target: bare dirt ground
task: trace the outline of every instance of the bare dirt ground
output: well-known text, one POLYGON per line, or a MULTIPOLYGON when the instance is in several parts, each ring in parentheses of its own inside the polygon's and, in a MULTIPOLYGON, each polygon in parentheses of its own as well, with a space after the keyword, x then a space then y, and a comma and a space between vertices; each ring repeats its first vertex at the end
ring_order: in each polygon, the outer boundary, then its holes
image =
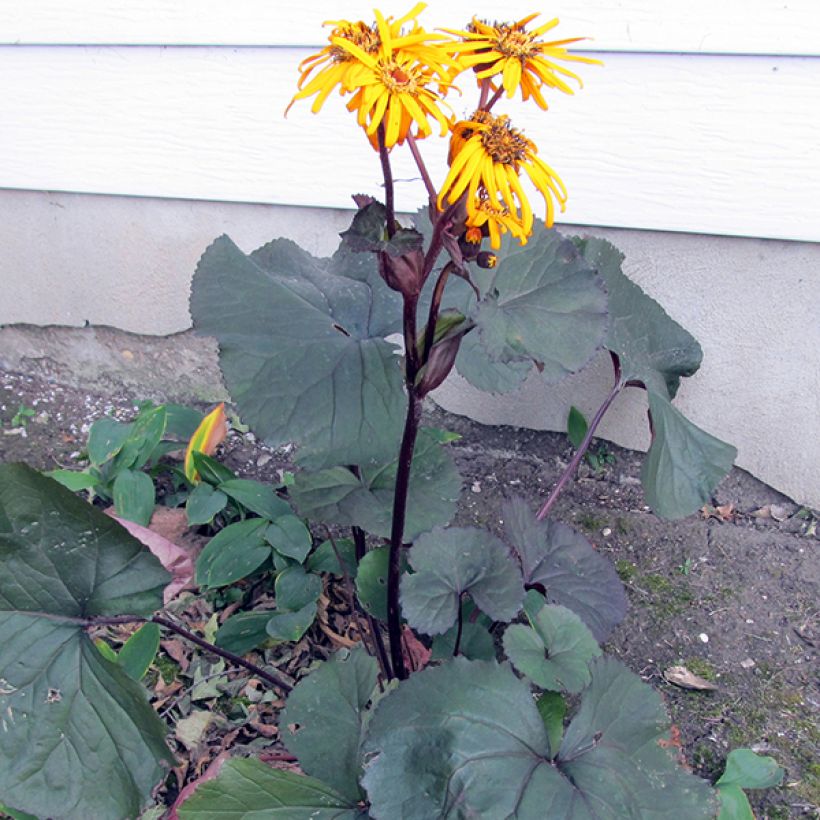
MULTIPOLYGON (((608 446, 614 460, 597 473, 584 466, 552 514, 584 532, 602 552, 609 554, 628 590, 630 611, 606 648, 662 692, 681 734, 685 758, 696 772, 713 781, 731 749, 743 745, 774 756, 787 770, 780 788, 749 794, 759 818, 820 817, 818 709, 820 705, 816 661, 820 575, 818 517, 737 468, 717 489, 713 504, 698 515, 676 522, 661 521, 645 506, 639 480, 641 454, 608 446), (664 670, 679 664, 718 686, 714 691, 688 691, 666 682, 664 670)), ((502 500, 518 493, 537 507, 572 454, 565 435, 480 425, 430 407, 429 422, 462 435, 451 447, 465 484, 458 521, 499 529, 502 500)), ((90 423, 108 412, 128 419, 137 400, 168 397, 136 395, 123 389, 99 395, 37 377, 0 372, 0 461, 25 461, 41 469, 77 465, 90 423), (21 428, 10 423, 21 405, 35 411, 21 428)), ((220 457, 242 476, 274 480, 278 469, 288 466, 286 452, 268 450, 249 434, 233 431, 220 457)))

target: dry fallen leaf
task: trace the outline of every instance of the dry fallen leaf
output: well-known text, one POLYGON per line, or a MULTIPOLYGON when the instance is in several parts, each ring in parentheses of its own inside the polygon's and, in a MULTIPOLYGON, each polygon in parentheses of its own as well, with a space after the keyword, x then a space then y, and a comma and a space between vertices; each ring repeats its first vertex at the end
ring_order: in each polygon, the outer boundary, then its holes
POLYGON ((684 666, 673 666, 668 668, 664 671, 663 676, 667 682, 686 689, 712 691, 718 689, 717 685, 696 675, 684 666))
POLYGON ((704 519, 708 519, 712 518, 724 522, 729 522, 734 520, 735 516, 735 507, 733 503, 715 506, 705 505, 701 508, 701 514, 704 519))

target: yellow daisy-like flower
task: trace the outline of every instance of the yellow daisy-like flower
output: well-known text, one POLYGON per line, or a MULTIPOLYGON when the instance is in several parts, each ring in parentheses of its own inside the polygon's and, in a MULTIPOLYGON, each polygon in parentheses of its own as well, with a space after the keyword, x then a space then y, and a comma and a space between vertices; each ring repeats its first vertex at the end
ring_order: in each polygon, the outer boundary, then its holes
POLYGON ((338 86, 341 94, 353 93, 347 105, 349 111, 357 111, 358 124, 364 128, 374 147, 378 147, 377 134, 380 126, 384 125, 385 145, 389 148, 405 140, 414 124, 419 138, 431 134, 430 116, 440 124, 442 137, 448 133, 450 121, 439 108, 443 92, 450 86, 451 69, 455 61, 441 46, 442 41, 450 42, 447 37, 427 32, 419 26, 416 19, 427 4, 419 3, 397 21, 375 10, 375 26, 337 21, 330 37, 330 46, 303 62, 300 89, 291 102, 317 94, 311 110, 317 112, 331 91, 338 86), (308 84, 304 85, 311 72, 321 66, 320 70, 308 84), (401 29, 411 21, 411 30, 405 34, 401 29))
POLYGON ((466 30, 445 30, 451 34, 461 37, 463 41, 443 46, 457 55, 462 66, 474 69, 479 80, 500 76, 503 88, 510 99, 520 87, 523 100, 533 98, 541 109, 548 109, 540 89, 544 85, 558 89, 567 94, 574 94, 573 89, 561 77, 571 78, 584 87, 579 76, 554 62, 559 60, 601 65, 601 60, 570 54, 566 46, 586 38, 575 38, 543 42, 539 38, 560 23, 556 18, 530 31, 526 31, 527 24, 537 17, 537 12, 514 23, 489 23, 474 18, 466 30))
MULTIPOLYGON (((549 228, 553 224, 556 201, 563 212, 567 196, 566 187, 553 169, 537 156, 537 146, 512 126, 507 115, 496 116, 479 109, 470 120, 459 122, 454 126, 450 146, 450 169, 438 198, 438 207, 442 208, 445 198, 452 204, 465 194, 469 226, 493 222, 524 240, 532 232, 533 212, 520 180, 522 170, 544 198, 546 209, 545 222, 549 228)), ((493 247, 499 247, 494 240, 493 247)))

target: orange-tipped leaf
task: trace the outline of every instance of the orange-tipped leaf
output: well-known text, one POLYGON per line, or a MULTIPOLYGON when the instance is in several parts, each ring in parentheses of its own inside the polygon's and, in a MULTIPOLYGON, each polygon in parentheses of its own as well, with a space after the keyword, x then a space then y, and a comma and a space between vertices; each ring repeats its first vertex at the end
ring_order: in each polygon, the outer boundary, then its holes
POLYGON ((193 452, 200 452, 210 456, 227 435, 227 418, 224 408, 224 402, 220 404, 204 418, 190 439, 186 451, 184 465, 184 472, 189 481, 195 484, 200 482, 200 477, 194 466, 193 457, 193 452))

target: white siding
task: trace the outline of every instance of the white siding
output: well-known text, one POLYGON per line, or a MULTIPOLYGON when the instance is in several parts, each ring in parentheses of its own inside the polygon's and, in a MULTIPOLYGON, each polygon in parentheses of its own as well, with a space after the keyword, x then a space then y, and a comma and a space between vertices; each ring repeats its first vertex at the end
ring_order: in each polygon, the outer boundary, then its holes
MULTIPOLYGON (((316 0, 305 4, 268 0, 51 0, 0 0, 0 44, 195 45, 263 46, 270 45, 312 45, 322 42, 321 22, 339 18, 371 20, 373 6, 397 16, 410 9, 414 0, 387 3, 374 0, 316 0)), ((546 6, 541 20, 559 16, 565 36, 595 35, 594 49, 604 51, 721 53, 728 54, 820 55, 820 8, 816 0, 593 0, 564 0, 546 6)), ((540 6, 530 0, 446 2, 430 2, 423 18, 427 27, 463 25, 472 14, 484 19, 519 19, 540 6)))
MULTIPOLYGON (((282 48, 0 47, 0 183, 1 187, 250 202, 349 207, 351 191, 379 192, 380 171, 375 155, 337 96, 329 99, 319 117, 309 113, 309 102, 296 105, 286 120, 282 114, 293 92, 297 63, 308 51, 282 48)), ((820 58, 607 54, 605 67, 582 66, 587 87, 572 98, 555 94, 546 116, 533 107, 504 106, 540 145, 541 155, 563 176, 571 195, 564 222, 820 241, 820 105, 820 58)), ((437 180, 443 180, 444 140, 431 139, 421 145, 437 180)), ((418 182, 399 184, 399 206, 412 211, 424 200, 418 182)), ((396 150, 396 175, 404 180, 418 177, 404 150, 396 150)), ((472 103, 455 98, 456 111, 463 114, 472 103)))

